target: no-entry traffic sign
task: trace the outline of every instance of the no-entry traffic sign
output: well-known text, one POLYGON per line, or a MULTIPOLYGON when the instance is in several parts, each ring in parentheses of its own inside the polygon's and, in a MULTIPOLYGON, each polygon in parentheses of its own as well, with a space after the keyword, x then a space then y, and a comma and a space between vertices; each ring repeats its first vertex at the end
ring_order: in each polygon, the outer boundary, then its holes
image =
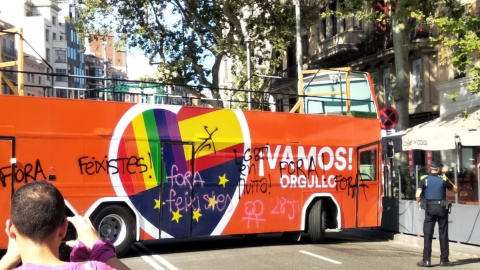
POLYGON ((381 124, 382 129, 393 129, 396 125, 398 122, 398 113, 395 108, 391 107, 385 107, 380 110, 381 124))

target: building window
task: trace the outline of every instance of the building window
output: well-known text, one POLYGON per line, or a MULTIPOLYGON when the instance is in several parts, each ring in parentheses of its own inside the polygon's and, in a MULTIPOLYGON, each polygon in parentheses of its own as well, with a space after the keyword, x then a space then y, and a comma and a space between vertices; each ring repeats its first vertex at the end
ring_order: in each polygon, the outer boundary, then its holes
MULTIPOLYGON (((56 76, 56 81, 61 81, 65 82, 68 81, 68 77, 62 76, 56 76)), ((59 75, 66 75, 67 73, 66 74, 66 69, 56 69, 56 74, 59 75)))
POLYGON ((330 16, 330 20, 332 25, 332 37, 336 35, 337 35, 337 25, 336 8, 336 1, 333 1, 330 6, 329 8, 331 12, 332 12, 330 16))
POLYGON ((41 85, 42 83, 42 78, 40 75, 38 78, 38 84, 41 85))
POLYGON ((413 103, 415 104, 419 104, 423 102, 423 74, 422 69, 421 58, 417 59, 412 61, 412 81, 413 99, 413 103))
POLYGON ((63 35, 59 35, 59 38, 62 42, 63 40, 63 35))
POLYGON ((57 38, 56 37, 56 33, 53 33, 52 36, 52 40, 56 40, 57 38))
POLYGON ((353 19, 353 24, 354 30, 362 30, 362 20, 361 18, 357 18, 356 15, 353 19))
POLYGON ((49 33, 50 33, 48 29, 46 29, 45 32, 46 38, 45 36, 46 41, 49 41, 49 33))
POLYGON ((56 25, 56 17, 54 16, 52 16, 52 24, 55 25, 56 25))
POLYGON ((57 89, 56 94, 57 97, 63 98, 67 98, 68 96, 67 90, 65 89, 57 89))
POLYGON ((50 62, 50 49, 48 48, 46 48, 46 58, 47 62, 50 62))
POLYGON ((55 62, 58 63, 65 63, 66 61, 66 51, 64 50, 55 50, 55 62))

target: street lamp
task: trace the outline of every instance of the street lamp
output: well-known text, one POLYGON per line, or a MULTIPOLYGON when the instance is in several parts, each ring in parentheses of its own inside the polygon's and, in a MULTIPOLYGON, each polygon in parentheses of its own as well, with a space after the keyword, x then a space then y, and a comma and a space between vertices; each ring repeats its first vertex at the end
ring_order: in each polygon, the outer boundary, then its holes
POLYGON ((297 86, 298 90, 297 90, 299 97, 302 101, 300 107, 300 113, 303 113, 303 100, 302 95, 304 94, 303 89, 303 81, 300 79, 302 75, 302 69, 303 61, 302 50, 301 29, 300 4, 300 0, 294 0, 296 20, 296 50, 297 72, 298 82, 297 86))
POLYGON ((248 36, 245 41, 246 45, 247 55, 247 79, 248 97, 248 110, 251 110, 251 79, 250 81, 251 77, 250 72, 251 72, 250 67, 250 44, 252 41, 252 39, 248 36))

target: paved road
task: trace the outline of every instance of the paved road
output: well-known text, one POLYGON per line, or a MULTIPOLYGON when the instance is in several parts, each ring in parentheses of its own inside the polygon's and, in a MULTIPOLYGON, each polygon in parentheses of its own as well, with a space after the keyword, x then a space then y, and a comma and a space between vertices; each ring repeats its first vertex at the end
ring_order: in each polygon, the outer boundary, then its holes
MULTIPOLYGON (((131 252, 122 260, 133 269, 147 270, 149 269, 190 270, 209 269, 207 270, 225 269, 229 270, 244 269, 357 269, 361 270, 406 269, 417 268, 415 263, 421 259, 421 248, 394 242, 362 237, 343 232, 327 232, 327 241, 323 244, 310 244, 305 236, 302 241, 293 243, 283 239, 280 235, 265 235, 252 239, 229 237, 202 239, 149 241, 135 245, 131 252)), ((455 264, 455 269, 480 269, 480 258, 466 254, 452 253, 450 258, 455 264)), ((434 250, 432 263, 439 265, 439 253, 434 250)))

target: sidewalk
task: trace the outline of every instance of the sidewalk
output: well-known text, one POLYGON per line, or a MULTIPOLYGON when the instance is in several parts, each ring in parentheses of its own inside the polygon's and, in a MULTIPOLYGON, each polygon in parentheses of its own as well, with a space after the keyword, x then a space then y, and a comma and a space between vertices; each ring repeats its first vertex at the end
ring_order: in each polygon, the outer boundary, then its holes
MULTIPOLYGON (((345 232, 362 236, 367 237, 379 239, 392 241, 405 244, 416 247, 423 248, 423 237, 421 236, 400 233, 396 233, 385 231, 380 229, 372 228, 373 229, 365 228, 358 229, 351 229, 345 230, 345 232)), ((449 248, 451 253, 455 253, 467 255, 472 256, 478 258, 480 257, 480 246, 473 245, 454 242, 450 241, 449 248)), ((432 251, 440 252, 440 247, 438 239, 433 239, 432 244, 432 251)))

